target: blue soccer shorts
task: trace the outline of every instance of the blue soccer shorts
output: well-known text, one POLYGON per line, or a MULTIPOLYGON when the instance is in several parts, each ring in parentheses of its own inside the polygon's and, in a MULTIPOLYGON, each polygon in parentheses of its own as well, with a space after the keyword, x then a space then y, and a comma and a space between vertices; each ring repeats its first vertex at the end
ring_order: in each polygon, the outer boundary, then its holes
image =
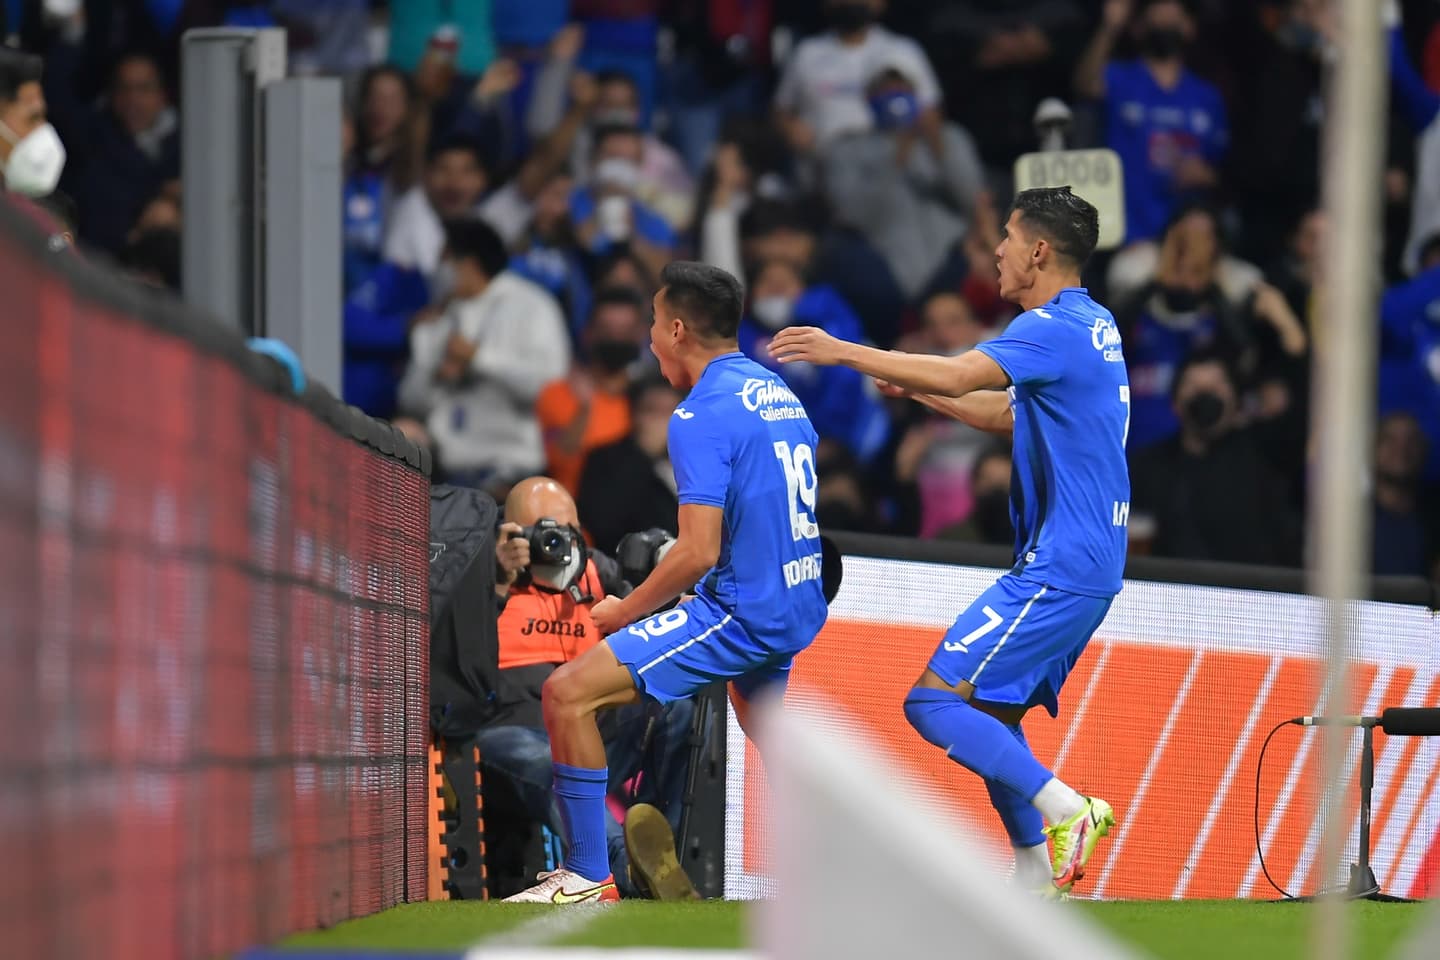
POLYGON ((759 693, 784 694, 794 651, 774 651, 755 641, 741 624, 704 597, 696 597, 688 602, 628 626, 605 639, 618 661, 628 668, 639 692, 663 704, 687 697, 715 680, 734 681, 739 694, 748 701, 759 693))
POLYGON ((1028 707, 1044 706, 1053 718, 1058 712, 1058 693, 1107 612, 1114 597, 1094 597, 1074 594, 1008 575, 1003 576, 961 613, 946 633, 928 664, 930 670, 951 686, 966 680, 975 687, 975 701, 1028 707))

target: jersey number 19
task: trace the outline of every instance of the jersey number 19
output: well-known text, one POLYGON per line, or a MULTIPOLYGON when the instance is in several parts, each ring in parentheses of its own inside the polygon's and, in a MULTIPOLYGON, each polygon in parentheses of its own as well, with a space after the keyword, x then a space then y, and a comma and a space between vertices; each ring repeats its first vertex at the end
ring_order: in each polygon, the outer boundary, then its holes
POLYGON ((784 441, 775 441, 774 450, 784 470, 787 485, 792 537, 795 541, 818 538, 819 533, 815 515, 818 480, 811 448, 806 444, 797 444, 793 449, 784 441))

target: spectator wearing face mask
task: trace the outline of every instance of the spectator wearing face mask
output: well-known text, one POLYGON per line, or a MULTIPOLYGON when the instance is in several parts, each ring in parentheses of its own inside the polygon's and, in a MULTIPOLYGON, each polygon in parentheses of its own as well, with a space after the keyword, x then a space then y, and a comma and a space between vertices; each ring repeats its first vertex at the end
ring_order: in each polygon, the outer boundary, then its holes
POLYGON ((1195 24, 1183 0, 1142 0, 1139 14, 1133 18, 1142 56, 1136 61, 1111 61, 1111 53, 1135 13, 1136 0, 1105 0, 1100 26, 1077 68, 1076 89, 1081 96, 1103 102, 1107 144, 1119 154, 1124 169, 1127 243, 1158 236, 1179 205, 1214 190, 1228 146, 1228 122, 1220 91, 1185 68, 1185 52, 1195 33, 1195 24))
POLYGON ((624 288, 600 290, 580 342, 586 361, 575 366, 568 378, 551 383, 540 394, 536 405, 551 475, 572 493, 577 493, 586 456, 595 448, 619 441, 630 432, 630 408, 627 394, 631 376, 647 336, 646 304, 636 292, 624 288))
POLYGON ((423 422, 434 443, 439 472, 453 483, 481 488, 501 496, 516 479, 541 471, 545 456, 534 404, 543 386, 564 375, 570 364, 569 339, 556 302, 544 290, 506 270, 508 255, 497 233, 481 220, 459 220, 446 225, 446 253, 454 272, 453 296, 442 317, 417 324, 410 336, 411 361, 399 389, 400 409, 423 422))
POLYGON ((885 68, 895 67, 913 80, 919 112, 918 125, 923 136, 938 142, 942 121, 939 86, 930 63, 920 46, 909 38, 892 33, 876 23, 883 9, 883 0, 825 0, 824 11, 830 30, 802 41, 791 54, 774 96, 778 123, 792 150, 804 159, 845 133, 870 131, 875 122, 867 101, 866 88, 868 81, 885 68))
POLYGON ((1298 560, 1299 519, 1291 507, 1284 480, 1271 466, 1253 429, 1242 422, 1234 377, 1224 359, 1211 353, 1189 357, 1176 374, 1172 403, 1181 430, 1174 436, 1132 457, 1132 529, 1153 529, 1152 554, 1171 558, 1269 565, 1294 565, 1298 560))
POLYGON ((883 399, 874 389, 869 379, 840 365, 822 367, 804 363, 781 364, 768 354, 768 345, 775 332, 792 325, 819 327, 839 339, 857 342, 864 340, 858 318, 832 288, 823 285, 807 286, 799 268, 785 260, 773 260, 754 271, 750 288, 751 304, 736 334, 741 351, 754 361, 776 372, 800 399, 819 436, 843 444, 860 463, 869 463, 881 452, 889 437, 889 419, 883 399))
POLYGON ((673 258, 678 241, 676 233, 662 216, 637 198, 644 139, 635 127, 612 126, 597 130, 589 182, 575 190, 571 199, 571 218, 582 247, 593 254, 603 254, 618 246, 627 245, 655 276, 673 258))
MULTIPOLYGON (((46 120, 46 100, 40 83, 44 64, 39 57, 0 47, 0 164, 5 192, 19 197, 42 197, 51 193, 58 183, 65 164, 66 153, 55 130, 46 120)), ((32 203, 26 208, 39 212, 32 203)))
POLYGON ((821 151, 822 177, 829 202, 839 221, 861 232, 884 257, 905 298, 913 303, 934 289, 957 286, 969 269, 962 244, 971 223, 984 175, 972 137, 957 126, 945 123, 939 135, 940 150, 919 132, 921 107, 915 83, 902 71, 888 66, 871 78, 866 89, 874 124, 872 130, 841 135, 821 151))
MULTIPOLYGON (((577 171, 592 168, 597 134, 610 127, 624 127, 639 131, 641 143, 634 196, 661 215, 677 232, 687 229, 693 214, 693 180, 681 156, 648 128, 649 119, 642 107, 640 89, 633 76, 622 69, 603 70, 595 76, 596 95, 585 116, 570 153, 570 166, 577 171)), ((535 93, 527 113, 526 126, 531 138, 543 138, 557 125, 566 108, 566 89, 576 75, 576 51, 557 51, 553 49, 536 79, 535 93)))
POLYGON ((675 409, 683 397, 663 379, 656 376, 633 384, 629 391, 631 429, 628 436, 615 443, 593 450, 586 459, 577 500, 586 520, 586 530, 597 549, 613 552, 625 534, 655 528, 678 534, 676 484, 668 453, 668 428, 675 409))
POLYGON ((1427 441, 1418 421, 1408 413, 1391 413, 1381 418, 1376 434, 1372 542, 1372 572, 1377 575, 1428 576, 1440 581, 1440 516, 1435 497, 1425 495, 1421 474, 1427 455, 1427 441))
POLYGON ((739 234, 736 242, 742 262, 756 265, 780 258, 797 266, 816 283, 831 286, 860 318, 866 335, 874 342, 889 346, 898 334, 898 320, 907 305, 887 263, 863 235, 853 229, 826 222, 822 212, 802 202, 764 199, 751 203, 736 224, 739 234))
POLYGON ((593 152, 595 133, 608 127, 626 127, 639 131, 641 143, 634 197, 663 217, 675 231, 687 230, 693 215, 694 181, 678 153, 646 128, 641 107, 639 87, 628 73, 618 70, 597 73, 598 96, 593 108, 587 133, 578 137, 573 163, 576 169, 587 169, 593 152))
POLYGON ((1131 412, 1127 449, 1135 452, 1173 435, 1180 425, 1171 401, 1175 379, 1190 354, 1209 351, 1218 353, 1242 370, 1247 381, 1275 379, 1282 383, 1291 382, 1309 347, 1303 326, 1275 287, 1254 281, 1251 295, 1237 300, 1226 290, 1220 271, 1223 257, 1214 216, 1197 208, 1180 216, 1166 232, 1153 280, 1141 287, 1115 311, 1121 327, 1130 382, 1131 412))

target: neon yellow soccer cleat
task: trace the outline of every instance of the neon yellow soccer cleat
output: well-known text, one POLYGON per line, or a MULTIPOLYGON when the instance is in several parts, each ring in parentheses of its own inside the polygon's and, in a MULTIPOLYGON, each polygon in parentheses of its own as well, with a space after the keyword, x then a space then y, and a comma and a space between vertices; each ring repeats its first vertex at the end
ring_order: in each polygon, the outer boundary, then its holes
POLYGON ((1061 894, 1068 894, 1075 883, 1084 877, 1084 870, 1094 851, 1099 839, 1106 836, 1115 824, 1115 817, 1112 807, 1106 801, 1096 798, 1086 798, 1085 806, 1073 816, 1059 823, 1044 828, 1052 843, 1052 866, 1055 887, 1061 894))

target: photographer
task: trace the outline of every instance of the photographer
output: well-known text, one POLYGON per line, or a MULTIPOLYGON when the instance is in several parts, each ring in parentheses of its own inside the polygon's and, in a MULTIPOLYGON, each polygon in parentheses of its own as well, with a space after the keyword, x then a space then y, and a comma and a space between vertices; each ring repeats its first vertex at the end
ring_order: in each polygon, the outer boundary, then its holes
MULTIPOLYGON (((487 776, 498 775, 511 782, 530 816, 564 838, 562 822, 552 789, 551 753, 541 714, 541 686, 558 665, 574 659, 603 639, 589 615, 594 602, 610 594, 625 596, 631 589, 614 559, 586 549, 574 500, 557 481, 534 476, 515 485, 507 500, 496 546, 497 570, 499 665, 506 681, 507 699, 499 716, 476 736, 487 776)), ((609 794, 620 797, 623 786, 638 778, 633 807, 623 828, 609 815, 606 838, 610 862, 622 897, 642 896, 646 891, 661 899, 699 898, 675 859, 673 831, 678 825, 694 704, 688 698, 664 706, 637 704, 608 713, 601 727, 610 773, 609 794)))

